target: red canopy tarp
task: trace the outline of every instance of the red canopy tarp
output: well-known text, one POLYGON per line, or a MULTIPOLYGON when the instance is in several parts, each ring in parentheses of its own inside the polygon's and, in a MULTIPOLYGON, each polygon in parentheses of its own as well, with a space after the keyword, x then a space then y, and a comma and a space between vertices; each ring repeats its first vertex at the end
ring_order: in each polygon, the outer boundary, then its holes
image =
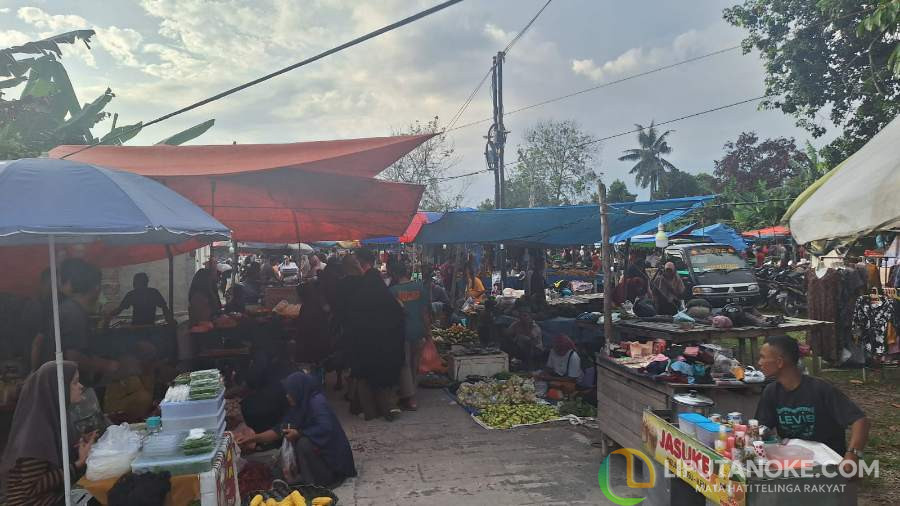
MULTIPOLYGON (((232 229, 234 240, 253 242, 288 243, 401 234, 407 229, 415 213, 424 188, 420 186, 386 182, 372 178, 432 136, 421 135, 281 144, 194 146, 93 146, 60 146, 50 152, 51 157, 59 158, 71 154, 68 158, 152 177, 188 198, 232 229)), ((36 290, 39 272, 48 265, 46 247, 2 248, 0 258, 13 268, 0 283, 0 290, 27 294, 36 290)), ((81 257, 101 267, 114 267, 147 262, 167 257, 163 246, 122 247, 114 248, 99 244, 61 248, 60 257, 81 257)), ((173 255, 191 251, 203 245, 193 241, 172 247, 173 255)))
POLYGON ((61 146, 51 151, 50 156, 61 157, 71 154, 70 158, 153 177, 193 201, 232 229, 233 238, 240 241, 285 243, 336 240, 348 237, 365 238, 401 234, 406 230, 417 209, 424 187, 374 180, 374 176, 432 136, 420 135, 282 144, 203 146, 99 146, 79 152, 84 146, 61 146))
POLYGON ((741 235, 748 238, 764 238, 783 237, 790 236, 790 231, 787 227, 781 226, 771 227, 743 232, 741 235))

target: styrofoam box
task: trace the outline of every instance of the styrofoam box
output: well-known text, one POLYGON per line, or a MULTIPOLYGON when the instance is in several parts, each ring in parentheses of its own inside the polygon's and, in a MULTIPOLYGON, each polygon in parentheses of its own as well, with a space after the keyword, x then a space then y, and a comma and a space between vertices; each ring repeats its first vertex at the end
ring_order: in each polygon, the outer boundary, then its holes
POLYGON ((162 402, 160 406, 162 418, 184 418, 189 417, 212 416, 217 415, 224 407, 224 390, 214 399, 177 402, 162 402))
POLYGON ((509 367, 509 359, 506 353, 501 352, 484 355, 459 356, 451 355, 448 361, 448 369, 451 380, 463 380, 468 376, 474 375, 479 376, 492 376, 500 372, 507 372, 509 367))
POLYGON ((193 417, 162 417, 162 432, 166 433, 173 432, 188 431, 192 429, 199 428, 212 430, 217 429, 224 424, 225 416, 224 404, 218 412, 212 415, 193 417))

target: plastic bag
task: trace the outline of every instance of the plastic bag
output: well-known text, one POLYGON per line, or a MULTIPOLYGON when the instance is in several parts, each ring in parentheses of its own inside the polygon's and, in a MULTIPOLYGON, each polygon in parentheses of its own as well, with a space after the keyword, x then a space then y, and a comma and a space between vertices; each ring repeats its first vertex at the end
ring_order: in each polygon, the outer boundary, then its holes
POLYGON ((282 470, 285 481, 292 483, 299 482, 301 479, 298 467, 293 444, 285 438, 282 444, 280 456, 281 456, 282 470))
POLYGON ((430 372, 436 372, 441 373, 447 371, 432 339, 426 339, 423 345, 420 357, 418 370, 419 374, 426 374, 430 372))
POLYGON ((87 460, 86 479, 94 481, 117 478, 131 471, 131 462, 137 457, 140 450, 141 442, 141 436, 130 429, 127 423, 122 425, 109 427, 104 434, 93 446, 87 460))

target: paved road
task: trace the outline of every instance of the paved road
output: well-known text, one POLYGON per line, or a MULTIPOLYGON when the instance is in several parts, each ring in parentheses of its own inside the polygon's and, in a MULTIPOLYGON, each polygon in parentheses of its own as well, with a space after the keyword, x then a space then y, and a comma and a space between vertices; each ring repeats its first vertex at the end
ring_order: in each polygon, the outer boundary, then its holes
MULTIPOLYGON (((594 430, 562 423, 503 431, 482 429, 440 390, 422 390, 419 401, 420 411, 405 414, 392 424, 382 420, 367 422, 349 415, 346 402, 332 399, 353 447, 359 476, 346 482, 336 490, 341 505, 352 506, 385 505, 389 504, 442 506, 481 505, 583 505, 610 504, 599 489, 597 477, 601 451, 590 444, 597 439, 594 430)), ((620 496, 634 496, 624 484, 624 463, 613 462, 612 487, 620 496)))

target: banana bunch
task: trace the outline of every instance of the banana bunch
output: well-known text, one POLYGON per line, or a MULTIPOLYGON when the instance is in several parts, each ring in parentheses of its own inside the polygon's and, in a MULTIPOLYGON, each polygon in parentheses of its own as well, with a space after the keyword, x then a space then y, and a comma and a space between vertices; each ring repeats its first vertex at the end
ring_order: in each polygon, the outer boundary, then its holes
POLYGON ((476 343, 478 340, 478 334, 475 332, 460 325, 456 324, 446 329, 432 329, 432 337, 436 343, 442 343, 450 345, 464 345, 476 343))
POLYGON ((530 404, 523 404, 509 405, 501 404, 489 406, 482 410, 478 417, 482 422, 491 427, 499 429, 508 429, 514 426, 519 425, 539 423, 554 419, 560 417, 556 410, 551 406, 540 404, 532 403, 530 404))

